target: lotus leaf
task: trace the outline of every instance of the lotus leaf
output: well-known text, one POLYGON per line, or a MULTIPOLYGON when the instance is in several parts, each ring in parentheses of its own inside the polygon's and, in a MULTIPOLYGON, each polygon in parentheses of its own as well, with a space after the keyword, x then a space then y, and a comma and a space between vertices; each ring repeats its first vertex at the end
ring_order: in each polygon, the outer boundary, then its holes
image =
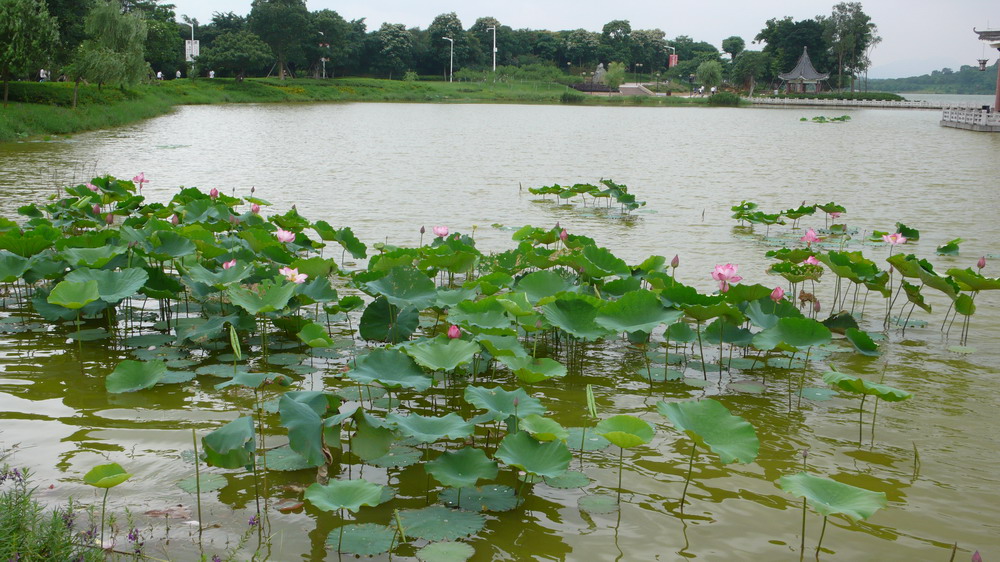
POLYGON ((724 405, 713 399, 667 403, 662 401, 657 402, 658 413, 669 418, 676 428, 688 434, 696 443, 705 445, 719 456, 723 464, 738 462, 746 464, 756 459, 759 451, 760 444, 753 426, 743 418, 732 415, 724 405))
POLYGON ((111 374, 107 377, 105 382, 106 390, 111 393, 127 393, 150 388, 159 382, 167 372, 167 368, 164 362, 157 360, 145 362, 126 360, 119 363, 111 374))
POLYGON ((399 517, 406 536, 430 541, 453 540, 477 533, 485 526, 485 520, 483 516, 478 514, 449 508, 441 506, 431 506, 425 508, 413 510, 403 510, 399 512, 399 517))
POLYGON ((325 485, 313 483, 305 490, 304 498, 318 508, 324 511, 335 511, 345 509, 355 513, 363 506, 376 506, 382 501, 383 486, 375 484, 363 479, 353 480, 334 480, 325 485))
POLYGON ((20 278, 27 270, 29 266, 29 260, 6 250, 0 250, 0 282, 7 283, 13 282, 20 278))
POLYGON ((613 444, 621 448, 629 448, 648 443, 652 440, 655 430, 649 423, 636 417, 627 415, 617 415, 600 421, 593 431, 605 438, 613 444))
POLYGON ((415 554, 419 562, 463 562, 471 558, 475 553, 475 549, 470 545, 458 542, 444 541, 429 544, 418 550, 415 554))
POLYGON ((572 292, 579 291, 579 286, 575 284, 572 280, 568 279, 554 271, 544 270, 546 271, 538 271, 527 275, 520 280, 517 285, 517 289, 524 293, 530 303, 536 303, 546 297, 553 296, 562 292, 572 292))
POLYGON ((846 330, 845 334, 847 338, 858 352, 864 355, 871 356, 879 356, 879 348, 867 332, 851 327, 846 330))
POLYGON ((400 309, 389 303, 385 297, 379 297, 370 303, 363 312, 359 326, 359 332, 362 338, 371 341, 380 341, 392 343, 396 343, 407 340, 413 333, 418 325, 419 319, 418 311, 414 308, 400 309))
POLYGON ((756 334, 753 338, 753 345, 758 349, 766 351, 773 350, 781 344, 785 344, 794 348, 822 345, 829 342, 832 337, 830 330, 818 321, 808 318, 801 318, 788 317, 780 318, 774 326, 756 334))
POLYGON ((505 436, 494 456, 507 464, 521 469, 530 474, 543 477, 555 477, 560 475, 568 469, 572 456, 565 444, 560 441, 539 442, 533 438, 525 431, 519 431, 505 436))
POLYGON ((412 267, 394 267, 379 279, 364 284, 363 288, 371 294, 384 296, 391 304, 401 308, 410 307, 421 309, 428 307, 436 301, 437 295, 436 288, 432 280, 423 273, 412 267))
POLYGON ((325 463, 324 448, 322 432, 322 421, 320 415, 326 412, 319 412, 308 404, 295 399, 302 398, 309 399, 308 395, 294 395, 284 394, 279 401, 279 411, 281 418, 281 425, 289 430, 289 445, 291 449, 303 457, 310 466, 318 466, 325 463))
POLYGON ((451 412, 441 417, 430 417, 417 414, 402 415, 391 411, 387 416, 386 420, 396 425, 399 431, 403 434, 413 438, 420 443, 433 443, 443 438, 454 439, 463 439, 469 436, 474 428, 473 424, 464 420, 458 413, 451 412))
MULTIPOLYGON (((351 451, 360 458, 365 461, 377 459, 388 453, 395 438, 386 421, 368 414, 364 411, 359 409, 353 415, 357 429, 351 440, 351 451)), ((333 417, 326 420, 328 422, 337 418, 333 417)))
POLYGON ((912 397, 911 393, 885 385, 868 381, 860 377, 853 376, 837 371, 829 371, 824 374, 823 378, 826 383, 856 394, 873 395, 888 402, 893 402, 902 401, 912 397))
POLYGON ((514 391, 507 391, 500 387, 488 388, 484 387, 468 386, 464 392, 464 399, 477 408, 486 409, 493 420, 503 420, 515 414, 521 418, 533 414, 541 414, 546 411, 539 400, 528 395, 523 389, 519 388, 514 391))
POLYGON ((105 489, 114 487, 129 479, 133 474, 127 473, 118 463, 107 463, 109 464, 99 465, 94 467, 84 475, 83 479, 86 484, 96 487, 105 489))
POLYGON ((523 418, 519 426, 519 428, 531 434, 536 440, 543 441, 566 441, 569 435, 566 429, 553 419, 541 416, 537 414, 531 414, 523 418))
POLYGON ((438 458, 425 464, 425 470, 439 482, 445 486, 457 488, 474 486, 481 479, 492 479, 496 477, 498 472, 498 467, 496 462, 489 459, 481 449, 466 447, 454 452, 444 452, 438 458))
POLYGON ((310 463, 304 457, 287 446, 283 446, 267 451, 265 455, 267 470, 284 471, 288 472, 315 468, 317 465, 310 463))
POLYGON ((297 337, 305 344, 312 348, 319 348, 332 346, 333 342, 324 326, 311 321, 298 332, 297 337))
POLYGON ((358 366, 346 373, 348 377, 364 384, 369 384, 377 382, 391 388, 410 388, 422 393, 430 387, 433 381, 417 365, 409 356, 400 351, 381 348, 373 351, 358 362, 358 366))
POLYGON ((422 341, 413 345, 408 345, 404 350, 409 355, 420 365, 431 370, 452 371, 460 365, 470 363, 480 349, 476 343, 456 338, 452 339, 445 336, 440 336, 436 338, 422 341))
POLYGON ((611 331, 618 332, 650 332, 661 324, 671 325, 681 318, 683 312, 673 309, 667 309, 663 307, 658 297, 654 292, 642 289, 627 293, 619 299, 605 304, 600 310, 595 319, 598 324, 611 331))
POLYGON ((547 321, 556 327, 575 337, 587 340, 595 340, 607 334, 608 330, 596 323, 596 318, 602 304, 601 300, 589 296, 566 293, 556 297, 540 308, 547 321))
POLYGON ((178 487, 188 493, 194 494, 198 492, 200 487, 202 493, 218 490, 224 487, 228 484, 228 480, 224 475, 208 473, 209 474, 202 474, 197 477, 193 476, 177 482, 178 487))
POLYGON ((474 488, 448 488, 440 493, 439 498, 444 504, 450 507, 457 507, 469 511, 479 512, 483 511, 500 512, 509 511, 515 508, 520 502, 513 488, 503 485, 488 485, 474 488))
POLYGON ((805 472, 800 472, 794 475, 779 478, 778 483, 781 489, 797 497, 802 497, 819 513, 824 516, 841 514, 855 520, 866 519, 888 503, 885 493, 871 491, 832 480, 811 475, 805 472))
POLYGON ((78 310, 100 298, 97 281, 90 281, 82 282, 62 281, 55 286, 49 294, 47 298, 48 303, 74 310, 78 310))
POLYGON ((208 434, 202 439, 206 462, 211 466, 217 466, 221 468, 239 468, 251 464, 251 455, 255 450, 253 418, 249 416, 244 416, 232 421, 208 434))
POLYGON ((566 375, 567 371, 566 367, 553 359, 547 358, 518 357, 508 356, 502 356, 497 359, 517 375, 519 379, 527 383, 534 383, 556 377, 561 377, 566 375))
POLYGON ((448 318, 451 323, 486 330, 506 330, 510 328, 510 321, 506 316, 504 307, 494 298, 487 298, 477 301, 462 301, 450 309, 448 318))
POLYGON ((497 358, 506 356, 522 358, 528 357, 528 354, 516 336, 507 336, 484 334, 477 334, 474 339, 484 347, 492 356, 497 358))

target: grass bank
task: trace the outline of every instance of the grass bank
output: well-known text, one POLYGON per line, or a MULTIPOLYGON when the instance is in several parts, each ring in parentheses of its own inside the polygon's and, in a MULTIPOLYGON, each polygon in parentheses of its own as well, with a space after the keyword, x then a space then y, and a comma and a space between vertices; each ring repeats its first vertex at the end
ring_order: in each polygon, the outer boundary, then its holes
POLYGON ((0 110, 0 143, 33 137, 70 134, 90 130, 113 127, 164 114, 176 105, 234 103, 355 102, 468 103, 493 103, 658 106, 705 103, 705 98, 612 96, 581 94, 558 84, 538 82, 513 83, 425 82, 409 82, 361 78, 343 78, 324 80, 300 79, 282 81, 275 79, 250 79, 240 82, 230 79, 182 79, 143 85, 123 91, 117 88, 98 88, 92 85, 81 85, 78 94, 78 107, 72 108, 73 85, 68 83, 11 83, 11 104, 0 110))

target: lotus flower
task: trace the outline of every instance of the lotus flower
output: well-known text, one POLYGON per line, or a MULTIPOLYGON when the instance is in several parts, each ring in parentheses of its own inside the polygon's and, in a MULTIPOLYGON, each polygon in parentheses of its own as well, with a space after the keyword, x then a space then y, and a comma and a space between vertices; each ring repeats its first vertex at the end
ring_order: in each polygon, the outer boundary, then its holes
POLYGON ((260 212, 260 205, 255 203, 251 205, 251 212, 254 214, 259 214, 260 212))
POLYGON ((426 231, 426 230, 424 226, 422 225, 419 230, 419 232, 422 236, 426 231))
POLYGON ((435 226, 431 229, 434 235, 442 238, 446 237, 449 233, 448 226, 435 226))
POLYGON ((285 243, 294 241, 296 235, 292 232, 288 231, 278 228, 275 234, 276 238, 281 242, 285 242, 285 243))
POLYGON ((84 185, 93 192, 97 192, 99 189, 97 186, 91 183, 88 183, 84 185))
POLYGON ((297 284, 301 284, 305 282, 308 276, 307 274, 301 273, 298 272, 297 268, 284 267, 284 268, 279 269, 279 274, 283 275, 289 281, 293 282, 297 284))
POLYGON ((820 240, 813 228, 807 230, 804 236, 799 239, 808 245, 814 242, 818 242, 820 240))
POLYGON ((568 237, 568 232, 564 229, 562 229, 559 235, 560 240, 564 243, 567 241, 568 237))
POLYGON ((143 172, 140 172, 137 176, 133 177, 132 181, 137 184, 138 184, 139 188, 137 188, 141 191, 144 183, 148 183, 148 180, 146 180, 143 172))
POLYGON ((738 269, 738 265, 730 264, 728 263, 724 265, 717 265, 712 273, 712 278, 719 282, 720 291, 724 293, 728 291, 730 283, 736 283, 742 280, 742 277, 736 275, 738 269))
POLYGON ((837 212, 835 211, 829 213, 830 217, 834 219, 838 219, 841 215, 841 212, 837 212))
POLYGON ((780 301, 784 298, 784 290, 779 286, 772 291, 770 295, 770 299, 776 303, 780 301))
POLYGON ((679 265, 679 257, 676 253, 675 255, 670 262, 670 267, 674 269, 676 269, 679 265))
POLYGON ((460 328, 456 325, 451 325, 448 330, 447 333, 448 338, 454 339, 460 338, 462 333, 460 328))
POLYGON ((219 196, 219 192, 217 188, 212 188, 209 193, 211 199, 217 199, 219 196))
POLYGON ((803 264, 815 265, 819 265, 820 263, 818 259, 814 256, 811 255, 803 261, 803 264))
POLYGON ((233 260, 225 262, 221 265, 224 270, 227 270, 231 268, 236 265, 237 261, 238 260, 234 259, 233 260))
POLYGON ((171 218, 171 223, 176 226, 177 225, 180 223, 180 220, 178 215, 174 214, 171 218))
POLYGON ((983 269, 986 265, 986 260, 985 256, 983 256, 978 260, 977 265, 978 269, 983 269))
POLYGON ((898 233, 882 235, 882 238, 885 243, 893 246, 902 244, 906 243, 907 239, 902 234, 898 233))
POLYGON ((101 212, 100 205, 96 204, 94 204, 92 208, 92 210, 95 215, 99 215, 101 212))

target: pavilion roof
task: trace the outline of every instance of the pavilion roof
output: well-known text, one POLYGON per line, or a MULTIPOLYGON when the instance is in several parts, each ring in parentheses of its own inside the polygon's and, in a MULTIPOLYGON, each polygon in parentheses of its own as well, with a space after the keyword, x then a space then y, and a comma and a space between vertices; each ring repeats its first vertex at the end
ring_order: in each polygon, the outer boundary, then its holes
POLYGON ((981 31, 974 28, 974 32, 978 34, 980 40, 989 41, 1000 41, 1000 30, 983 30, 981 31))
POLYGON ((814 67, 808 55, 807 47, 803 47, 803 52, 794 68, 790 72, 779 74, 779 78, 786 81, 797 80, 804 80, 815 81, 824 80, 829 77, 829 73, 820 73, 814 67))

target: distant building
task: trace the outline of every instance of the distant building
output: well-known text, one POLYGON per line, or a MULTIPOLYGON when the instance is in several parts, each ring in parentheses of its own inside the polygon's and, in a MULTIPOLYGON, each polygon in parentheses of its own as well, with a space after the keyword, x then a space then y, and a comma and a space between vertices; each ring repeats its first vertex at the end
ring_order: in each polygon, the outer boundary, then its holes
POLYGON ((829 73, 820 73, 814 68, 807 51, 807 47, 803 47, 803 52, 796 65, 791 71, 777 75, 782 81, 786 92, 793 93, 814 93, 822 91, 822 82, 829 78, 829 73))

